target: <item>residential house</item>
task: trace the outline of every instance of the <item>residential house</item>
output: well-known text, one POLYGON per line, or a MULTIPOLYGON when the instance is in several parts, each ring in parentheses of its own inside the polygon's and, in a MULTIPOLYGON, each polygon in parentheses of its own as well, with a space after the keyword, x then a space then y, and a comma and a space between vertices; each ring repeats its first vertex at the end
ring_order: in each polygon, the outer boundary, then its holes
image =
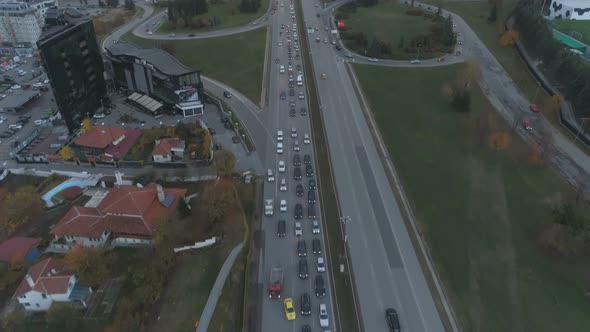
POLYGON ((154 229, 160 217, 173 215, 180 201, 185 195, 187 190, 172 188, 164 189, 161 185, 150 183, 144 187, 128 185, 118 185, 111 189, 107 195, 94 207, 86 207, 74 206, 69 211, 58 223, 50 233, 55 236, 52 246, 64 250, 68 250, 76 244, 93 247, 103 247, 108 243, 112 246, 147 245, 151 244, 151 240, 154 229))
POLYGON ((26 311, 47 311, 54 302, 72 302, 85 307, 88 296, 92 292, 90 288, 79 284, 74 274, 66 269, 65 264, 62 260, 51 257, 43 260, 30 268, 13 296, 22 304, 26 311))
POLYGON ((18 263, 31 262, 40 255, 40 251, 37 248, 41 240, 40 238, 20 237, 13 237, 5 241, 0 244, 0 262, 3 262, 9 264, 15 263, 18 260, 24 260, 18 263))
POLYGON ((111 162, 115 160, 123 159, 124 157, 142 133, 142 131, 137 129, 129 129, 104 126, 97 126, 83 133, 74 140, 74 145, 80 152, 80 154, 86 156, 86 159, 91 162, 98 160, 105 162, 111 162))
POLYGON ((184 155, 185 145, 185 141, 181 139, 177 138, 163 138, 155 141, 155 145, 152 151, 152 157, 154 162, 170 162, 178 159, 182 159, 184 155))

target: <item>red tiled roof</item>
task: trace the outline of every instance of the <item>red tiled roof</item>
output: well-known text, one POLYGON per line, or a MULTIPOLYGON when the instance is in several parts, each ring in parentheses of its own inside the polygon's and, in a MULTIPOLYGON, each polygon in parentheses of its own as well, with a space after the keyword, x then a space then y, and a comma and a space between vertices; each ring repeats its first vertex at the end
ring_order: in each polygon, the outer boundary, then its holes
POLYGON ((160 140, 160 143, 155 145, 152 152, 152 155, 166 155, 171 153, 172 148, 176 148, 183 149, 185 148, 185 141, 178 138, 166 138, 160 140))
POLYGON ((127 185, 116 186, 106 195, 96 208, 74 207, 65 215, 51 232, 51 234, 91 237, 100 237, 105 230, 115 233, 148 236, 152 234, 153 228, 160 215, 172 213, 177 207, 179 198, 184 197, 186 190, 172 188, 164 189, 164 194, 171 194, 175 196, 174 202, 168 209, 159 202, 155 183, 151 183, 143 188, 127 185))
POLYGON ((48 294, 63 294, 67 293, 69 280, 73 273, 72 273, 66 269, 64 261, 62 260, 50 257, 32 266, 27 273, 33 281, 33 287, 30 286, 26 277, 22 280, 14 295, 14 298, 20 296, 32 290, 48 294))
POLYGON ((41 239, 37 238, 21 237, 14 237, 7 240, 0 244, 0 261, 9 262, 17 255, 22 254, 20 255, 26 256, 29 251, 34 247, 38 245, 41 239))
POLYGON ((111 127, 105 126, 96 126, 91 130, 83 134, 75 139, 74 143, 77 145, 87 147, 104 149, 105 148, 122 137, 126 133, 126 129, 122 128, 111 127))
POLYGON ((82 188, 74 186, 75 187, 70 187, 63 190, 61 195, 67 200, 71 200, 82 194, 83 191, 82 188))
POLYGON ((135 143, 142 133, 142 131, 137 129, 129 129, 125 131, 125 138, 120 142, 116 145, 112 144, 107 148, 105 149, 104 153, 120 159, 124 158, 127 153, 135 143))

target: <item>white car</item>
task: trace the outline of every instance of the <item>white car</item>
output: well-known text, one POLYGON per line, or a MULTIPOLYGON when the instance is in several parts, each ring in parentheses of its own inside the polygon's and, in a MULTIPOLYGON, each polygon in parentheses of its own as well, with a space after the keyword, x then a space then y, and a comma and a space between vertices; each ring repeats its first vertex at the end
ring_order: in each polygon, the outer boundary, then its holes
POLYGON ((409 62, 412 64, 420 64, 420 60, 416 59, 414 59, 409 62))
POLYGON ((267 172, 267 181, 270 182, 274 182, 275 180, 274 174, 273 173, 271 169, 268 169, 267 172))
POLYGON ((286 200, 281 200, 280 203, 280 211, 283 212, 287 212, 287 204, 286 200))
POLYGON ((151 31, 148 32, 149 35, 153 35, 153 32, 151 31))
POLYGON ((324 258, 320 256, 321 257, 317 257, 317 272, 322 273, 323 271, 324 273, 326 268, 324 258))
POLYGON ((285 73, 285 69, 284 65, 280 65, 280 73, 285 73))
POLYGON ((297 139, 296 141, 295 139, 294 143, 293 150, 297 152, 300 151, 300 147, 297 139))
POLYGON ((277 140, 278 142, 282 142, 283 140, 283 131, 279 131, 281 130, 277 131, 277 140))
POLYGON ((283 152, 283 143, 279 143, 281 142, 277 143, 277 152, 278 154, 282 154, 283 152))
POLYGON ((319 234, 320 232, 320 225, 318 220, 313 220, 312 225, 312 233, 315 234, 319 234))
POLYGON ((280 191, 282 192, 286 192, 287 190, 287 186, 286 179, 282 178, 284 179, 281 179, 280 186, 280 191))
POLYGON ((292 138, 296 138, 298 134, 297 133, 297 129, 293 127, 291 130, 291 136, 292 138))
POLYGON ((18 124, 11 124, 10 126, 9 124, 9 129, 22 129, 22 125, 18 124))
POLYGON ((282 46, 283 45, 282 41, 279 41, 278 44, 278 46, 282 46))
POLYGON ((288 68, 289 71, 292 71, 293 69, 292 65, 289 65, 288 68))
POLYGON ((310 139, 309 134, 305 133, 307 134, 304 134, 304 144, 310 144, 310 139))
POLYGON ((46 78, 43 82, 43 84, 48 84, 49 82, 48 78, 47 80, 46 78))
POLYGON ((94 116, 94 118, 100 119, 105 118, 106 115, 102 113, 96 113, 94 116))
POLYGON ((302 226, 300 222, 296 222, 295 225, 295 235, 298 236, 302 236, 302 226))
POLYGON ((16 90, 17 89, 21 89, 21 86, 19 85, 13 85, 11 88, 11 89, 16 90))
POLYGON ((320 326, 324 328, 330 327, 329 326, 329 319, 327 309, 325 304, 320 304, 319 309, 319 316, 320 326))
POLYGON ((380 61, 376 58, 369 58, 368 61, 371 62, 377 62, 380 61))
POLYGON ((286 169, 285 162, 282 160, 280 160, 278 164, 278 170, 280 173, 284 173, 286 169))
POLYGON ((47 121, 48 120, 38 119, 40 120, 36 120, 35 119, 34 124, 38 126, 39 125, 45 124, 47 121))

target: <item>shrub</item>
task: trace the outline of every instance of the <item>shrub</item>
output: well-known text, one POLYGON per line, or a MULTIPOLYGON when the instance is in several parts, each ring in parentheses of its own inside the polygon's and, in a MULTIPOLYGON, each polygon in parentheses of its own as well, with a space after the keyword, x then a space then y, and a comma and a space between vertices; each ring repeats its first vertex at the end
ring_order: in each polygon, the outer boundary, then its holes
POLYGON ((424 14, 423 10, 415 8, 411 9, 408 9, 406 12, 407 15, 414 16, 423 16, 424 14))

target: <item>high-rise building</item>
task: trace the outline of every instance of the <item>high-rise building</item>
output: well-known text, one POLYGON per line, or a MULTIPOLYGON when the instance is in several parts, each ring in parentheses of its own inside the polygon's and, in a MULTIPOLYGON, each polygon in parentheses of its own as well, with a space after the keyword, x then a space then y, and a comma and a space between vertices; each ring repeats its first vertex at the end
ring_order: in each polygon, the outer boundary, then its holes
POLYGON ((8 42, 15 46, 23 43, 34 45, 40 36, 44 22, 43 18, 48 8, 56 6, 56 0, 43 0, 13 1, 0 1, 0 43, 8 42))
POLYGON ((46 13, 43 31, 37 43, 41 58, 52 87, 56 102, 71 134, 79 128, 84 118, 91 118, 102 105, 105 100, 106 90, 103 61, 91 19, 72 8, 63 9, 51 8, 46 13))

